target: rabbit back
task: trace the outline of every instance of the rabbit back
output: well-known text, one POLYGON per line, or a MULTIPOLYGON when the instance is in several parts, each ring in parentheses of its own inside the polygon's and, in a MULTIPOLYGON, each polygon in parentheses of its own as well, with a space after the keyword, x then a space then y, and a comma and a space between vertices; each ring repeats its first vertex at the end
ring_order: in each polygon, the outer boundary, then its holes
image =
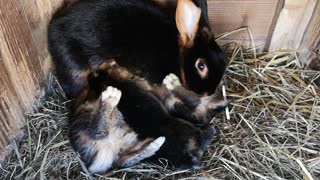
POLYGON ((161 83, 162 79, 169 73, 177 73, 179 66, 178 62, 179 48, 177 44, 178 34, 173 18, 166 16, 156 5, 149 1, 142 0, 94 0, 90 1, 81 1, 70 8, 66 9, 64 14, 59 16, 54 17, 49 26, 49 47, 56 69, 57 74, 67 94, 74 94, 82 85, 81 73, 86 70, 93 70, 107 59, 116 59, 118 64, 127 68, 133 72, 146 78, 152 82, 161 83))

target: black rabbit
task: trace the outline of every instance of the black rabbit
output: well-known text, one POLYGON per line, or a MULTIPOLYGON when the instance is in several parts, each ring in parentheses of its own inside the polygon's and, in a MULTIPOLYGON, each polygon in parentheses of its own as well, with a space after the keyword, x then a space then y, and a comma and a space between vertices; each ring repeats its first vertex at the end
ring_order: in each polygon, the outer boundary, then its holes
POLYGON ((155 96, 159 91, 157 86, 150 85, 146 80, 136 77, 121 67, 112 65, 98 73, 98 77, 94 77, 90 73, 88 82, 85 87, 72 103, 72 109, 70 115, 70 139, 73 146, 87 166, 90 172, 95 173, 101 173, 105 172, 115 163, 121 166, 128 166, 150 157, 150 160, 155 160, 160 157, 168 159, 172 164, 179 168, 197 168, 199 164, 204 151, 207 145, 216 138, 217 133, 214 127, 199 127, 184 120, 172 117, 159 99, 155 96), (120 91, 109 86, 105 91, 104 83, 120 88, 126 101, 119 100, 121 95, 120 91))
POLYGON ((159 6, 150 0, 82 0, 56 14, 49 25, 48 34, 49 49, 56 69, 57 75, 64 90, 69 98, 73 98, 84 86, 85 77, 91 72, 95 72, 100 65, 107 59, 115 59, 119 65, 128 69, 134 74, 144 78, 153 83, 161 84, 164 77, 170 73, 176 74, 181 80, 184 87, 201 95, 213 94, 221 79, 226 67, 224 54, 212 37, 208 21, 206 0, 179 0, 176 11, 176 18, 171 17, 164 13, 159 6))

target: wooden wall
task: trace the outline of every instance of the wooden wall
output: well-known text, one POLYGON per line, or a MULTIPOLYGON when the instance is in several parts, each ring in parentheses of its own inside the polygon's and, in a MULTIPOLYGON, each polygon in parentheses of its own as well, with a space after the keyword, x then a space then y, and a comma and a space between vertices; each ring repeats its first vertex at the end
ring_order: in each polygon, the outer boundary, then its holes
MULTIPOLYGON (((212 26, 214 31, 216 35, 223 33, 227 31, 232 31, 241 27, 248 26, 252 32, 255 42, 256 46, 260 49, 267 49, 269 40, 273 30, 273 23, 274 19, 277 15, 279 13, 277 7, 281 6, 282 0, 227 0, 229 1, 221 0, 213 0, 208 3, 209 7, 210 23, 212 26)), ((250 44, 250 37, 247 31, 234 34, 223 39, 223 40, 219 42, 223 44, 232 41, 247 45, 250 44)))
POLYGON ((300 51, 298 54, 299 59, 303 66, 306 67, 310 66, 311 69, 320 70, 320 67, 314 67, 313 63, 319 62, 315 64, 320 64, 320 60, 319 59, 320 55, 319 51, 320 45, 320 4, 319 0, 286 0, 277 20, 275 28, 272 34, 272 38, 270 44, 269 50, 271 51, 279 48, 288 49, 295 49, 300 51))
POLYGON ((32 109, 34 97, 39 93, 39 86, 48 72, 50 65, 50 61, 48 53, 46 49, 46 27, 51 15, 55 10, 61 4, 62 0, 0 0, 0 152, 2 152, 9 143, 11 138, 15 136, 18 131, 25 123, 24 112, 32 109))
MULTIPOLYGON (((15 136, 18 131, 25 123, 24 112, 32 109, 34 97, 40 93, 40 85, 46 77, 50 68, 50 57, 47 51, 47 40, 46 36, 48 22, 55 10, 61 6, 63 0, 0 0, 0 155, 9 143, 11 138, 15 136)), ((244 26, 249 26, 255 40, 255 44, 262 50, 272 50, 277 48, 285 35, 291 40, 286 44, 286 47, 300 48, 304 50, 302 54, 302 61, 307 62, 311 55, 318 57, 320 37, 320 3, 316 0, 207 0, 209 5, 208 10, 213 31, 217 35, 225 32, 234 30, 244 26)), ((243 31, 224 38, 218 42, 222 44, 235 41, 241 44, 249 44, 250 38, 247 32, 243 31)), ((166 6, 174 7, 176 0, 155 0, 166 6)))

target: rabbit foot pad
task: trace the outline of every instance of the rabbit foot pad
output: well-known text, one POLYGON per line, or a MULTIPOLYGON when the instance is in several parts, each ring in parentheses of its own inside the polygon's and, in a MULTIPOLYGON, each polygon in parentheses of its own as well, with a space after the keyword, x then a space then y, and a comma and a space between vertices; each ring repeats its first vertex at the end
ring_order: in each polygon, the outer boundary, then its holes
POLYGON ((108 86, 106 90, 102 92, 102 101, 107 103, 112 107, 116 107, 118 104, 120 100, 122 94, 121 91, 116 88, 112 87, 113 86, 108 86))
POLYGON ((178 87, 181 86, 181 83, 178 77, 174 74, 171 73, 165 77, 163 81, 163 83, 168 90, 173 90, 178 87))

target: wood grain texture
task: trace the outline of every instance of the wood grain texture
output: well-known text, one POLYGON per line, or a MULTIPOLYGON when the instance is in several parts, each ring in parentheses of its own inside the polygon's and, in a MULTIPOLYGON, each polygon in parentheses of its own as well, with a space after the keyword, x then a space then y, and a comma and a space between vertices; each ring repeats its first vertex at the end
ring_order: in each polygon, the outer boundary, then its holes
POLYGON ((32 109, 34 97, 38 94, 40 85, 49 69, 46 60, 49 62, 49 56, 46 49, 47 45, 46 38, 47 34, 46 27, 51 15, 47 12, 52 12, 61 2, 54 0, 31 0, 27 1, 13 0, 1 0, 0 3, 0 87, 0 157, 1 160, 1 153, 8 144, 9 140, 13 138, 21 127, 25 124, 24 113, 32 109))
POLYGON ((9 74, 4 66, 2 57, 0 55, 0 70, 1 68, 0 75, 0 129, 0 150, 4 150, 6 146, 9 142, 11 137, 14 135, 17 130, 17 127, 22 125, 18 125, 17 123, 21 123, 23 118, 22 116, 23 112, 22 113, 22 108, 17 98, 18 97, 14 88, 8 75, 9 74))
MULTIPOLYGON (((208 0, 208 11, 210 18, 210 23, 216 35, 224 32, 231 31, 244 26, 248 26, 251 30, 255 41, 255 44, 259 47, 263 49, 265 46, 276 10, 278 4, 278 0, 241 0, 243 1, 235 0, 208 0)), ((224 39, 226 42, 231 41, 235 41, 241 43, 243 40, 246 45, 251 41, 247 31, 241 33, 237 33, 228 37, 224 39)))
POLYGON ((31 31, 32 39, 38 53, 39 57, 41 61, 41 69, 44 75, 46 76, 50 70, 51 66, 51 61, 50 56, 47 50, 47 30, 48 24, 53 14, 56 10, 62 6, 64 0, 20 0, 26 17, 27 18, 29 27, 31 31))
POLYGON ((302 41, 303 37, 314 11, 315 6, 318 0, 286 0, 284 7, 281 12, 274 31, 271 41, 269 50, 271 51, 280 48, 289 49, 298 49, 302 41))
POLYGON ((23 123, 23 112, 33 106, 31 97, 34 97, 37 88, 39 83, 39 79, 44 75, 38 70, 41 68, 37 52, 33 44, 30 30, 26 19, 23 13, 22 7, 19 1, 0 1, 1 12, 0 15, 0 41, 1 63, 1 81, 2 85, 1 92, 1 111, 2 113, 1 122, 2 127, 11 127, 8 129, 2 128, 0 129, 1 133, 2 142, 1 150, 5 150, 2 148, 7 145, 9 140, 15 135, 17 129, 21 127, 23 123), (15 105, 16 101, 20 106, 15 105))
POLYGON ((274 31, 279 17, 282 10, 284 6, 285 0, 279 0, 278 3, 273 19, 269 32, 268 38, 266 40, 265 48, 263 48, 267 51, 269 49, 271 42, 271 41, 273 34, 274 31))
POLYGON ((299 47, 303 52, 298 54, 300 60, 303 64, 303 65, 307 67, 311 64, 311 69, 315 69, 320 70, 320 68, 313 64, 320 64, 315 62, 311 63, 312 60, 320 62, 320 2, 318 1, 316 5, 312 16, 308 26, 304 34, 300 47, 299 47))

